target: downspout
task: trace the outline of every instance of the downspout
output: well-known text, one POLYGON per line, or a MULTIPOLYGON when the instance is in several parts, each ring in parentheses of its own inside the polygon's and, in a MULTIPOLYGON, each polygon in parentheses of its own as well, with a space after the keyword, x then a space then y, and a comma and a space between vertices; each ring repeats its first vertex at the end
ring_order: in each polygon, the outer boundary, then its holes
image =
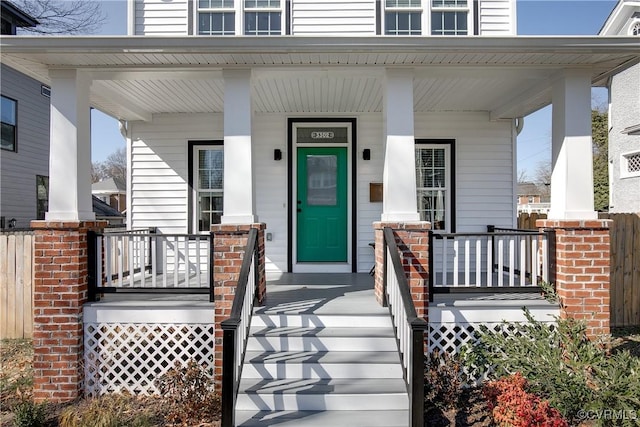
POLYGON ((128 231, 132 229, 131 207, 132 205, 132 162, 131 160, 132 144, 129 123, 125 120, 119 120, 119 129, 121 134, 125 140, 126 148, 126 166, 127 170, 126 177, 126 227, 128 231))

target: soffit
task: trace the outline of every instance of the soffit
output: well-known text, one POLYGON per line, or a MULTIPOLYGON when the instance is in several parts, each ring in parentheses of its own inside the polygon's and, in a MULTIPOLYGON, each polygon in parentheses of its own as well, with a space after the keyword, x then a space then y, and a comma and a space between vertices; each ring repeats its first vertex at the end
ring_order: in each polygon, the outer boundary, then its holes
POLYGON ((312 113, 381 111, 383 106, 384 69, 390 67, 409 67, 415 70, 414 105, 415 111, 492 111, 506 102, 516 105, 496 118, 505 118, 526 114, 550 102, 550 87, 555 75, 564 68, 585 68, 590 70, 594 84, 603 84, 610 72, 638 61, 640 57, 640 46, 632 38, 454 38, 268 38, 120 38, 2 38, 3 62, 45 83, 49 82, 48 70, 55 68, 77 68, 92 73, 94 79, 91 96, 92 105, 121 119, 146 119, 157 113, 222 112, 224 87, 221 69, 253 68, 253 103, 257 112, 293 112, 312 113), (542 88, 513 102, 518 95, 535 86, 542 88))

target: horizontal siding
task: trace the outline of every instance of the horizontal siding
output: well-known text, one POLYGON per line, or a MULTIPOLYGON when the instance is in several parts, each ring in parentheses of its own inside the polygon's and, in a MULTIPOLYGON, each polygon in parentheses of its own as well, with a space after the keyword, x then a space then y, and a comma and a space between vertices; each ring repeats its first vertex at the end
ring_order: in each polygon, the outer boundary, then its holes
POLYGON ((22 228, 30 226, 30 221, 36 219, 37 211, 36 186, 36 175, 49 176, 49 133, 50 99, 41 95, 41 83, 22 74, 2 64, 0 76, 0 88, 2 95, 17 100, 17 153, 0 149, 0 216, 5 216, 7 221, 12 218, 16 218, 16 226, 22 228))
POLYGON ((516 25, 515 0, 481 0, 479 12, 479 34, 487 36, 507 36, 516 34, 516 25))
POLYGON ((354 0, 350 1, 338 0, 326 0, 322 1, 312 0, 293 0, 291 7, 292 34, 297 35, 375 35, 376 29, 376 2, 372 0, 354 0))
POLYGON ((416 138, 448 138, 455 139, 456 170, 454 174, 456 193, 456 232, 484 232, 488 224, 505 227, 514 227, 515 199, 513 162, 514 152, 512 138, 512 126, 510 122, 490 122, 487 113, 420 113, 415 116, 416 128, 416 138))
POLYGON ((188 221, 188 140, 207 140, 222 139, 222 115, 194 114, 156 115, 151 123, 132 122, 131 126, 133 138, 131 154, 132 174, 131 197, 131 219, 133 228, 158 227, 162 233, 186 233, 188 221))
MULTIPOLYGON (((417 113, 415 119, 416 125, 415 138, 450 138, 456 140, 456 168, 454 172, 456 185, 456 212, 457 232, 484 232, 487 225, 513 226, 515 193, 514 187, 512 127, 510 122, 490 122, 486 113, 417 113)), ((160 227, 162 232, 185 232, 187 228, 187 140, 222 139, 222 115, 166 115, 154 117, 153 123, 133 123, 132 176, 132 202, 131 213, 134 227, 160 227)), ((287 262, 287 240, 288 234, 287 213, 290 205, 287 199, 288 161, 287 144, 287 114, 256 114, 253 120, 256 209, 259 221, 267 223, 267 233, 271 233, 272 240, 266 242, 267 270, 272 271, 285 271, 287 262), (273 161, 273 149, 283 150, 282 161, 273 161)), ((357 159, 357 243, 354 249, 357 255, 357 271, 368 272, 374 262, 373 251, 369 244, 373 239, 372 223, 380 219, 383 204, 369 202, 369 183, 382 181, 384 154, 383 116, 379 113, 344 115, 357 118, 357 148, 353 153, 357 159), (364 148, 371 149, 371 160, 363 161, 361 153, 364 148)))
POLYGON ((135 35, 187 35, 189 30, 189 0, 135 0, 135 35))

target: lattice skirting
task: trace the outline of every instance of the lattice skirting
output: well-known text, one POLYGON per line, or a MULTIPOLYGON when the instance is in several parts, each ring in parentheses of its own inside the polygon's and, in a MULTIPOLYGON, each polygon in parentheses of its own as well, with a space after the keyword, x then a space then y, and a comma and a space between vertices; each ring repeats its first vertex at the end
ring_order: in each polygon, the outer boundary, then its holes
POLYGON ((113 392, 127 392, 146 395, 158 393, 154 381, 174 366, 176 361, 184 365, 191 359, 202 365, 212 377, 214 366, 214 325, 203 323, 177 324, 151 323, 84 323, 85 393, 93 396, 113 392))

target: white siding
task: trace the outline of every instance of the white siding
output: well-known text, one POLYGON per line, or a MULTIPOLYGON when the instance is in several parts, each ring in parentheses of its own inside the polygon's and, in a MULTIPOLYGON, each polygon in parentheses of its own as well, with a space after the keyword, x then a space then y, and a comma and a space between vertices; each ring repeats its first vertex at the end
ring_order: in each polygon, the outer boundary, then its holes
MULTIPOLYGON (((416 138, 440 138, 455 139, 456 168, 453 174, 456 186, 456 230, 485 232, 487 224, 510 227, 514 225, 515 206, 514 159, 511 122, 490 122, 486 113, 416 113, 416 138)), ((132 172, 132 227, 160 227, 163 233, 181 233, 187 230, 188 171, 187 158, 187 141, 192 140, 222 139, 222 115, 171 115, 155 116, 153 123, 133 123, 132 172)), ((287 264, 287 246, 288 234, 287 213, 290 205, 287 196, 288 162, 287 143, 287 114, 255 114, 253 121, 254 164, 256 188, 256 208, 259 221, 265 222, 273 240, 266 242, 267 270, 272 271, 285 271, 287 264), (273 160, 273 149, 283 150, 282 161, 273 160)), ((369 244, 374 241, 372 223, 381 219, 382 203, 369 202, 369 183, 382 182, 383 156, 383 130, 382 113, 366 114, 344 114, 357 119, 357 148, 353 153, 357 160, 357 245, 354 249, 357 255, 357 271, 368 272, 374 262, 373 251, 369 244), (362 151, 365 147, 371 150, 371 161, 362 160, 362 151)))
POLYGON ((41 83, 22 74, 3 64, 0 72, 1 80, 0 86, 2 95, 17 100, 17 153, 0 149, 0 215, 5 217, 6 221, 15 218, 17 228, 25 228, 30 226, 30 221, 36 219, 37 211, 36 184, 36 175, 49 176, 49 129, 50 99, 41 94, 41 83))
POLYGON ((376 2, 372 0, 353 0, 349 1, 341 0, 292 0, 291 12, 292 34, 297 35, 376 35, 376 2))
POLYGON ((516 35, 516 7, 515 0, 481 0, 479 8, 479 34, 486 36, 509 36, 516 35))
POLYGON ((455 182, 456 200, 456 232, 486 232, 486 225, 494 225, 504 227, 514 227, 515 205, 514 147, 511 121, 490 122, 487 113, 417 113, 415 118, 416 138, 440 138, 455 139, 455 170, 452 176, 455 182))
POLYGON ((187 35, 189 32, 189 0, 135 0, 134 34, 151 36, 154 35, 187 35))
POLYGON ((219 140, 223 139, 221 114, 175 114, 154 116, 152 123, 136 122, 131 123, 132 138, 131 159, 132 166, 131 201, 130 215, 132 228, 158 227, 162 233, 186 233, 188 222, 188 142, 199 140, 219 140))

